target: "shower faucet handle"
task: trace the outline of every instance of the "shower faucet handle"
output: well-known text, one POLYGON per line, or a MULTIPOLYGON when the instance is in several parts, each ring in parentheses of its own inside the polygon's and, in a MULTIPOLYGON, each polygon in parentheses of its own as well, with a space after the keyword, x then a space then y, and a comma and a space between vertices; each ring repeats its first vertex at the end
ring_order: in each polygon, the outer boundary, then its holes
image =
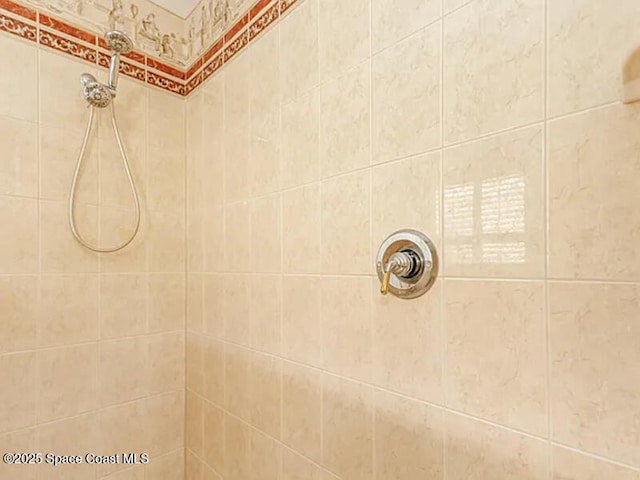
POLYGON ((387 295, 389 291, 389 285, 392 273, 399 277, 409 278, 413 272, 417 272, 419 268, 420 260, 414 253, 413 255, 408 251, 400 251, 392 254, 383 269, 384 275, 380 291, 383 295, 387 295))

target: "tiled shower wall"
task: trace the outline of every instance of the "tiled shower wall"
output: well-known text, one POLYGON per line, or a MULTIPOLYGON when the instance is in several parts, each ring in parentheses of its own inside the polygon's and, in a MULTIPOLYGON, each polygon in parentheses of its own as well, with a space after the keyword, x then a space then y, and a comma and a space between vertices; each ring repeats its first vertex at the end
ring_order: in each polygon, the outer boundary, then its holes
POLYGON ((187 479, 263 480, 478 479, 640 479, 640 286, 640 211, 637 207, 640 166, 640 107, 618 104, 621 64, 630 50, 640 44, 640 4, 632 1, 560 0, 305 0, 187 100, 187 457, 187 479), (413 302, 380 296, 372 260, 382 240, 398 228, 420 228, 436 242, 441 262, 439 280, 428 294, 413 302))
MULTIPOLYGON (((185 240, 184 236, 185 168, 184 100, 122 78, 116 105, 121 130, 144 207, 141 234, 122 254, 99 256, 82 249, 71 236, 67 221, 68 191, 88 114, 78 76, 87 71, 104 80, 106 72, 4 33, 0 37, 0 144, 2 148, 0 195, 0 381, 0 448, 1 452, 51 452, 62 455, 111 454, 127 452, 150 453, 151 464, 131 470, 122 465, 95 468, 91 466, 48 467, 0 465, 0 479, 46 479, 175 480, 182 477, 184 442, 184 364, 185 240)), ((78 193, 78 227, 92 243, 110 246, 127 239, 133 220, 133 205, 106 112, 100 112, 99 136, 93 138, 78 193)))

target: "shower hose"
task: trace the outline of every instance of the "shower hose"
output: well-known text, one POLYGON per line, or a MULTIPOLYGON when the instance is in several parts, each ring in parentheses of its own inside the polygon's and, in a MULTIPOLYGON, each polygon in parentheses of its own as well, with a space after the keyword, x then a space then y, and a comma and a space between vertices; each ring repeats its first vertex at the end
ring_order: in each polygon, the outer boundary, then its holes
POLYGON ((120 251, 129 245, 135 237, 139 229, 141 216, 139 199, 135 184, 128 160, 120 134, 115 115, 114 102, 111 102, 111 124, 124 167, 135 204, 136 219, 134 230, 128 239, 120 245, 110 248, 101 248, 90 244, 83 238, 76 227, 75 218, 75 199, 78 180, 93 127, 96 106, 89 106, 89 117, 72 181, 69 199, 69 221, 71 232, 79 243, 86 248, 94 252, 101 253, 112 253, 120 251))

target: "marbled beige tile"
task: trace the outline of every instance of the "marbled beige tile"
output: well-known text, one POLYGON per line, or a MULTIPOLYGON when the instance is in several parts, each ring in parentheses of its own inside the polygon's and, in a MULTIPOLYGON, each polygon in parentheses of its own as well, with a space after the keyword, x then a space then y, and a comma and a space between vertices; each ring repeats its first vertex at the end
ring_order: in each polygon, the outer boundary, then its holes
POLYGON ((0 107, 0 114, 29 121, 38 121, 38 98, 36 94, 38 87, 38 48, 34 43, 19 40, 8 35, 3 35, 0 39, 0 61, 4 67, 0 79, 0 89, 3 93, 3 101, 0 107))
POLYGON ((74 344, 98 340, 99 332, 99 279, 97 275, 56 276, 42 276, 40 280, 40 299, 37 334, 38 345, 45 347, 74 344))
POLYGON ((470 3, 475 0, 443 0, 444 14, 450 13, 450 12, 463 6, 466 4, 470 3))
POLYGON ((376 392, 374 396, 375 416, 374 424, 375 434, 375 454, 376 478, 382 480, 411 479, 426 479, 435 480, 444 478, 444 419, 442 410, 402 397, 382 392, 376 392))
POLYGON ((0 116, 0 143, 3 147, 3 160, 0 166, 0 194, 34 197, 38 196, 38 143, 37 126, 33 123, 2 116, 0 116))
POLYGON ((371 301, 371 280, 367 277, 322 277, 322 351, 324 368, 335 373, 368 382, 372 379, 373 373, 372 328, 371 301))
POLYGON ((250 66, 249 86, 248 90, 252 122, 256 117, 260 117, 279 105, 281 100, 280 67, 280 30, 277 26, 262 34, 252 42, 248 53, 250 66))
POLYGON ((146 398, 140 401, 144 414, 144 436, 137 442, 147 446, 150 457, 162 455, 184 447, 185 442, 184 423, 185 401, 185 392, 180 390, 146 398))
POLYGON ((207 464, 219 472, 224 472, 225 460, 224 427, 224 418, 225 414, 223 409, 205 400, 203 406, 203 458, 207 464))
POLYGON ((196 457, 194 453, 189 450, 186 450, 185 467, 185 480, 204 480, 204 470, 207 468, 203 461, 196 457))
POLYGON ((283 447, 282 452, 282 480, 324 480, 323 471, 320 467, 312 463, 305 458, 299 455, 293 451, 283 447))
POLYGON ((293 101, 282 105, 282 135, 281 168, 280 176, 282 188, 288 188, 308 183, 320 179, 319 146, 319 112, 320 108, 319 97, 319 88, 315 88, 306 94, 300 96, 293 101))
POLYGON ((558 446, 552 447, 552 480, 597 480, 609 478, 619 480, 636 480, 640 479, 640 471, 626 468, 558 446))
POLYGON ((102 339, 123 337, 145 333, 147 329, 147 277, 141 273, 133 275, 101 275, 100 280, 100 334, 102 339))
POLYGON ((289 273, 319 273, 321 269, 321 196, 319 183, 288 191, 283 193, 283 223, 282 227, 283 245, 283 271, 289 273))
POLYGON ((282 327, 281 323, 282 313, 282 277, 275 275, 256 275, 251 277, 250 324, 250 344, 255 349, 276 355, 280 355, 282 339, 282 327))
POLYGON ((320 115, 319 134, 321 175, 326 178, 370 165, 370 154, 371 84, 370 61, 344 73, 338 78, 322 85, 320 89, 320 115))
POLYGON ((322 220, 322 273, 349 274, 365 274, 372 271, 371 256, 370 219, 370 180, 371 172, 367 170, 327 180, 322 183, 321 188, 322 220))
POLYGON ((549 275, 556 278, 580 278, 626 280, 640 280, 640 253, 636 247, 640 241, 640 213, 633 203, 637 196, 640 161, 636 153, 640 145, 637 133, 637 126, 640 119, 640 107, 616 105, 551 122, 549 128, 549 275))
POLYGON ((640 386, 637 381, 637 367, 640 355, 636 340, 640 326, 637 321, 640 314, 640 286, 631 285, 551 283, 550 288, 550 324, 552 435, 555 441, 638 467, 640 466, 640 386))
POLYGON ((38 262, 38 201, 34 199, 4 196, 0 196, 0 224, 11 226, 10 231, 0 237, 0 273, 37 273, 39 269, 38 262))
POLYGON ((229 133, 247 129, 249 125, 250 117, 250 94, 249 90, 250 80, 251 57, 248 50, 246 49, 235 56, 232 62, 229 62, 225 69, 225 76, 223 96, 225 132, 229 133))
POLYGON ((372 0, 371 4, 372 26, 372 48, 374 52, 378 51, 392 45, 422 28, 441 16, 441 2, 434 0, 403 0, 399 2, 392 0, 372 0))
POLYGON ((216 274, 208 274, 204 276, 203 283, 204 306, 203 333, 219 338, 223 338, 225 329, 225 284, 225 276, 216 274))
POLYGON ((0 354, 32 349, 36 344, 36 336, 38 321, 38 276, 7 276, 0 278, 0 312, 2 312, 2 327, 0 331, 0 354))
POLYGON ((98 356, 98 348, 96 343, 39 351, 37 355, 38 359, 38 422, 46 422, 95 410, 98 405, 98 380, 96 376, 98 356))
POLYGON ((282 424, 283 428, 282 437, 283 443, 307 457, 319 462, 322 460, 321 440, 322 436, 322 374, 318 371, 288 362, 283 362, 283 392, 282 397, 283 407, 282 424))
POLYGON ((185 330, 185 275, 181 273, 170 274, 152 274, 148 276, 148 332, 161 332, 185 330))
POLYGON ((221 206, 210 209, 203 217, 201 221, 203 230, 204 239, 204 243, 203 247, 204 251, 204 268, 205 272, 224 272, 226 267, 225 261, 226 257, 225 248, 225 238, 226 234, 225 221, 225 208, 221 206))
POLYGON ((263 432, 276 439, 281 439, 282 397, 282 363, 279 358, 253 352, 250 359, 250 418, 251 424, 263 432))
POLYGON ((622 92, 622 66, 628 55, 640 44, 640 34, 637 29, 635 20, 640 14, 640 5, 634 2, 608 2, 604 0, 578 0, 570 2, 550 2, 549 7, 548 111, 551 116, 563 114, 605 103, 618 100, 622 92))
POLYGON ((99 346, 98 363, 98 394, 100 407, 105 407, 141 398, 149 393, 147 376, 150 372, 148 360, 148 342, 145 337, 137 337, 101 342, 99 346))
POLYGON ((203 457, 204 425, 204 405, 205 401, 199 396, 187 390, 185 398, 185 445, 188 451, 192 452, 202 458, 203 457))
POLYGON ((228 478, 231 480, 242 480, 250 478, 251 466, 251 428, 246 424, 229 415, 225 415, 225 470, 224 479, 228 478))
POLYGON ((205 398, 219 405, 224 405, 225 381, 225 358, 224 343, 213 340, 205 337, 202 343, 202 350, 203 366, 202 370, 203 378, 203 383, 202 390, 205 398))
POLYGON ((183 272, 186 264, 186 246, 184 237, 185 225, 185 220, 184 215, 173 214, 169 213, 149 212, 149 225, 147 241, 148 271, 153 272, 161 272, 165 273, 174 272, 183 272))
POLYGON ((35 425, 37 421, 37 397, 38 393, 37 374, 37 364, 36 353, 21 353, 0 356, 0 383, 3 387, 0 391, 0 431, 4 433, 35 425))
MULTIPOLYGON (((282 198, 280 194, 275 194, 266 197, 262 197, 254 200, 251 206, 251 244, 252 272, 269 273, 277 273, 282 271, 282 198)), ((228 248, 234 248, 232 244, 227 243, 228 248)))
MULTIPOLYGON (((82 140, 82 132, 60 125, 39 125, 39 164, 40 198, 49 200, 68 201, 74 170, 77 161, 82 140)), ((87 150, 83 159, 83 167, 80 171, 76 188, 76 198, 79 203, 98 203, 98 141, 96 137, 91 137, 87 145, 87 150)), ((121 163, 117 166, 121 168, 121 163)))
POLYGON ((545 274, 545 193, 543 143, 543 131, 539 125, 465 144, 445 150, 443 163, 444 203, 444 262, 447 275, 460 276, 540 278, 545 274))
POLYGON ((306 0, 294 9, 280 23, 280 65, 281 91, 283 100, 287 101, 297 98, 303 93, 310 90, 319 83, 319 70, 318 21, 318 0, 306 0))
POLYGON ((544 285, 540 282, 506 282, 447 280, 445 284, 446 356, 446 392, 447 406, 460 411, 521 430, 542 436, 547 434, 546 376, 546 336, 544 312, 544 285))
POLYGON ((267 436, 258 430, 251 430, 250 448, 251 456, 250 474, 247 480, 280 480, 281 467, 282 444, 267 436))
POLYGON ((444 25, 444 132, 445 145, 500 130, 541 120, 543 115, 544 29, 544 2, 540 0, 477 0, 456 11, 446 18, 444 25))
MULTIPOLYGON (((151 149, 148 154, 148 174, 146 195, 148 209, 169 213, 184 213, 186 197, 185 175, 186 171, 185 145, 180 145, 170 149, 151 149)), ((118 204, 132 208, 133 204, 131 193, 123 188, 123 192, 118 195, 118 204)), ((112 178, 102 184, 127 186, 126 178, 112 178)), ((136 159, 141 157, 141 153, 130 157, 131 164, 137 164, 136 159)), ((113 164, 116 153, 114 148, 114 152, 107 160, 113 164)), ((101 176, 103 169, 101 164, 101 176)), ((124 171, 120 170, 120 176, 124 171)))
POLYGON ((251 226, 252 220, 252 207, 250 202, 241 202, 226 206, 224 213, 224 263, 226 271, 239 272, 247 272, 251 270, 252 260, 251 250, 252 244, 251 226))
POLYGON ((394 296, 383 296, 379 293, 380 284, 376 276, 370 284, 373 297, 373 382, 386 388, 404 393, 413 397, 439 404, 444 404, 442 369, 443 356, 442 347, 443 338, 441 312, 442 292, 442 282, 437 282, 428 293, 421 297, 410 301, 400 301, 394 296))
MULTIPOLYGON (((145 465, 144 472, 146 478, 152 478, 155 480, 171 480, 183 478, 185 465, 184 450, 180 448, 180 450, 156 457, 150 460, 149 464, 145 465)), ((135 478, 131 480, 136 480, 135 478)))
MULTIPOLYGON (((150 444, 148 434, 146 430, 147 414, 147 408, 143 401, 135 401, 99 410, 101 436, 103 450, 109 452, 136 452, 142 444, 153 459, 156 452, 150 452, 150 444)), ((106 476, 125 469, 120 465, 98 465, 98 477, 106 476)))
POLYGON ((320 76, 323 81, 329 77, 345 70, 369 57, 371 32, 370 17, 370 0, 352 0, 348 2, 340 0, 319 0, 319 64, 320 76))
POLYGON ((321 366, 322 358, 322 331, 321 308, 321 278, 305 276, 284 276, 283 281, 282 354, 286 358, 316 366, 321 366))
POLYGON ((249 346, 251 342, 251 318, 250 313, 251 291, 251 276, 247 275, 227 275, 221 278, 223 285, 222 293, 223 297, 222 303, 224 323, 224 338, 239 344, 249 346))
POLYGON ((224 145, 224 196, 227 203, 240 201, 249 197, 251 184, 250 157, 251 134, 248 125, 245 129, 238 131, 231 131, 226 133, 224 145))
POLYGON ((187 273, 186 304, 186 332, 201 333, 204 331, 204 283, 205 275, 199 274, 187 273))
POLYGON ((323 380, 323 411, 322 415, 323 423, 323 465, 341 477, 356 480, 370 480, 373 476, 373 392, 371 388, 357 383, 324 374, 323 380))
POLYGON ((249 423, 250 420, 252 406, 251 385, 252 363, 251 351, 228 344, 225 347, 225 400, 224 404, 227 411, 249 423))
POLYGON ((543 480, 548 478, 548 445, 545 441, 523 435, 465 417, 450 413, 445 415, 447 432, 445 454, 445 467, 448 480, 518 480, 522 479, 535 480, 543 480))
MULTIPOLYGON (((378 163, 420 153, 441 146, 441 120, 440 105, 441 83, 441 37, 442 24, 438 22, 373 57, 372 62, 372 126, 373 158, 374 163, 378 163)), ((425 5, 436 2, 420 2, 425 5)))
POLYGON ((177 332, 160 334, 147 337, 148 359, 146 382, 148 390, 151 394, 156 394, 171 391, 184 390, 186 382, 185 366, 185 335, 183 330, 177 332))
POLYGON ((279 190, 281 183, 281 126, 280 105, 278 104, 267 111, 259 113, 252 112, 249 171, 250 191, 252 196, 257 196, 270 194, 279 190))
POLYGON ((397 230, 409 228, 423 232, 433 241, 440 255, 442 255, 441 244, 441 188, 440 184, 441 172, 441 154, 437 152, 374 167, 372 171, 373 230, 372 265, 380 245, 386 238, 397 230))
MULTIPOLYGON (((122 250, 101 256, 100 261, 100 271, 106 273, 141 273, 147 271, 147 251, 150 238, 148 214, 143 207, 139 229, 131 243, 122 250)), ((131 238, 136 222, 135 210, 127 210, 117 207, 99 207, 99 213, 100 244, 102 248, 112 248, 123 244, 131 238)))

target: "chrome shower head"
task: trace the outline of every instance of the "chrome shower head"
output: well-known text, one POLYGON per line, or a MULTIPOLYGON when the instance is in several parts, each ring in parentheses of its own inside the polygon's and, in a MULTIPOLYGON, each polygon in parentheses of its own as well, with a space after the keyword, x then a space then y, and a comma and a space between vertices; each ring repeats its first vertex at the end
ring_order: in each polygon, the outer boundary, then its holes
POLYGON ((104 108, 109 105, 113 98, 113 92, 106 85, 100 84, 92 74, 85 73, 80 76, 80 80, 83 86, 83 93, 85 98, 88 102, 91 105, 98 108, 104 108))
POLYGON ((128 53, 132 50, 134 46, 133 42, 127 35, 119 31, 116 30, 105 33, 105 38, 106 42, 114 53, 119 54, 124 54, 128 53))

